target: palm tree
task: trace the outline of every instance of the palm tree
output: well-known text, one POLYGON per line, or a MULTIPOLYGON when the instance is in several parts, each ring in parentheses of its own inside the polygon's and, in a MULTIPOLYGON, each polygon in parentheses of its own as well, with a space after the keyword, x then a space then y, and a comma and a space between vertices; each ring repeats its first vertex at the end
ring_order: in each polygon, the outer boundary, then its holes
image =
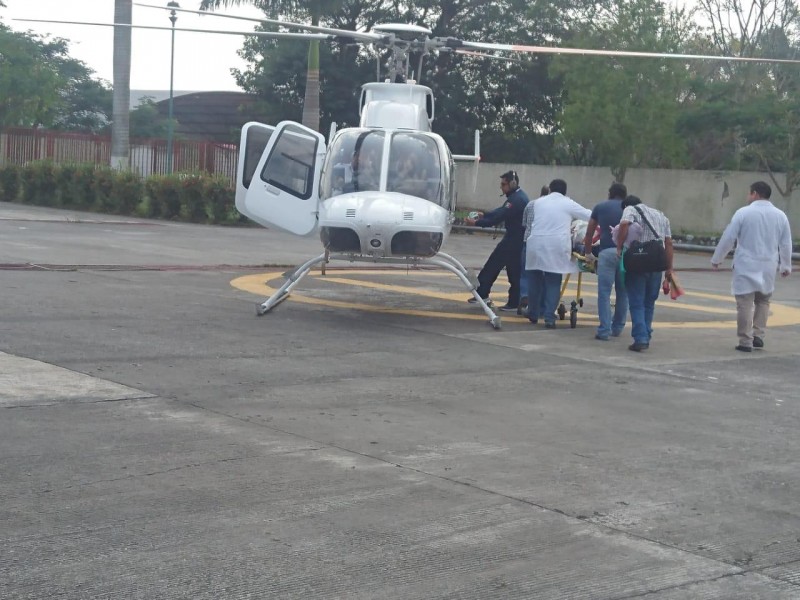
MULTIPOLYGON (((111 167, 119 169, 125 169, 129 167, 130 154, 129 135, 130 121, 129 117, 130 99, 131 43, 131 27, 114 27, 113 63, 113 99, 112 118, 111 167)), ((115 0, 114 22, 128 24, 132 22, 132 0, 115 0)))
MULTIPOLYGON (((249 3, 266 10, 280 14, 296 14, 300 9, 310 13, 312 25, 318 26, 322 15, 328 13, 339 4, 341 0, 201 0, 200 10, 212 10, 222 6, 239 5, 245 3, 249 3)), ((309 44, 308 62, 305 93, 304 97, 302 123, 313 130, 318 131, 320 122, 320 70, 319 41, 313 39, 309 44)))

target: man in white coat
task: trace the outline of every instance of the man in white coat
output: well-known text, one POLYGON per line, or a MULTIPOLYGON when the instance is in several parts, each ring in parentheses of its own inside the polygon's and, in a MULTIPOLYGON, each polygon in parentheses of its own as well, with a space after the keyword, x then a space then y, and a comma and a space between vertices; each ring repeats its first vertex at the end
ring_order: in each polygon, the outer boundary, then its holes
POLYGON ((736 299, 737 309, 737 330, 739 343, 734 349, 744 352, 752 352, 753 348, 763 348, 770 301, 775 285, 775 274, 779 269, 782 276, 787 277, 791 272, 792 241, 788 217, 770 202, 771 187, 762 180, 751 184, 747 206, 737 210, 719 241, 711 261, 715 270, 736 244, 733 265, 732 292, 736 299))
POLYGON ((560 179, 554 179, 549 186, 550 193, 536 200, 533 210, 533 217, 529 236, 526 241, 525 273, 528 278, 529 302, 528 318, 534 324, 538 323, 539 311, 543 309, 543 317, 547 328, 555 328, 555 312, 560 296, 560 290, 563 273, 578 273, 577 265, 571 258, 573 249, 572 245, 571 222, 576 219, 588 221, 592 212, 566 196, 567 186, 566 182, 560 179))

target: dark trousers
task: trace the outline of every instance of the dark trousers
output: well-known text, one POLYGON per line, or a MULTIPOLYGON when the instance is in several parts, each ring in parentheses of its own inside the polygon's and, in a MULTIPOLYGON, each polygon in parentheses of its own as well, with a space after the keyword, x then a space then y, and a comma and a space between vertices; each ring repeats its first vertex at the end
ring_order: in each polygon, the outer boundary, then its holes
POLYGON ((528 319, 535 323, 540 316, 544 317, 545 324, 555 324, 555 313, 560 297, 562 278, 562 273, 547 272, 540 270, 527 270, 528 282, 528 319))
POLYGON ((514 307, 519 306, 520 291, 521 257, 522 242, 517 242, 503 238, 490 255, 478 276, 479 285, 477 292, 483 298, 488 298, 493 284, 496 280, 503 268, 505 267, 510 287, 507 305, 514 307))

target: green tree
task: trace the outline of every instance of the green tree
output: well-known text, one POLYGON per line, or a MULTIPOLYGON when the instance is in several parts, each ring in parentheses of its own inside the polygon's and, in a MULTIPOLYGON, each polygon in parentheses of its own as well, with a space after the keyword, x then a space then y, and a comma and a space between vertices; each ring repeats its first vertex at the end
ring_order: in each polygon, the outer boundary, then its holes
POLYGON ((82 62, 69 57, 67 40, 60 39, 48 39, 29 33, 14 32, 0 23, 0 126, 47 127, 75 131, 96 132, 106 126, 110 109, 110 91, 105 84, 92 78, 93 72, 82 62))
MULTIPOLYGON (((474 130, 479 129, 482 133, 481 152, 485 160, 501 162, 549 162, 560 94, 559 81, 549 77, 548 68, 551 58, 544 55, 511 55, 508 61, 441 52, 431 57, 429 75, 422 81, 434 90, 437 103, 435 129, 449 140, 455 152, 471 153, 474 130)), ((421 3, 420 8, 425 20, 421 23, 430 26, 435 37, 454 37, 471 41, 482 41, 511 44, 545 45, 561 39, 564 33, 565 20, 554 18, 556 13, 566 7, 547 3, 532 3, 516 0, 505 0, 489 3, 478 3, 461 0, 445 0, 441 2, 421 3)))
MULTIPOLYGON (((682 97, 687 87, 686 64, 674 59, 640 58, 595 58, 563 56, 558 58, 556 69, 564 78, 564 108, 561 117, 560 150, 567 160, 576 164, 609 166, 616 180, 622 181, 628 167, 651 167, 670 168, 685 164, 685 146, 676 126, 682 97)), ((683 42, 693 29, 685 12, 667 8, 663 3, 646 0, 615 0, 606 7, 599 7, 596 14, 577 28, 570 45, 574 47, 674 53, 681 52, 683 42)))
MULTIPOLYGON (((766 171, 777 189, 785 197, 789 197, 800 182, 800 77, 796 65, 761 64, 725 62, 698 69, 694 76, 684 115, 680 124, 690 148, 695 168, 728 168, 766 171)), ((753 4, 735 0, 700 0, 700 13, 709 24, 706 45, 712 52, 734 56, 797 59, 800 55, 798 6, 791 0, 768 0, 753 4)))
MULTIPOLYGON (((290 17, 310 18, 312 25, 319 26, 323 16, 330 14, 342 2, 340 0, 201 0, 200 10, 212 10, 223 6, 238 5, 244 3, 254 4, 264 9, 265 13, 271 15, 286 15, 290 17)), ((308 127, 318 131, 320 126, 320 48, 319 41, 313 40, 309 42, 308 49, 304 99, 302 104, 303 110, 302 123, 308 127)))
MULTIPOLYGON (((246 91, 258 96, 261 102, 260 111, 266 120, 273 123, 286 119, 302 121, 305 110, 303 98, 309 96, 306 81, 307 59, 307 43, 299 40, 268 40, 260 38, 247 38, 240 54, 250 63, 250 69, 234 72, 238 84, 246 91)), ((375 57, 354 45, 323 44, 320 49, 320 131, 327 131, 334 120, 341 126, 356 126, 358 122, 358 101, 361 83, 375 78, 375 57)), ((351 19, 353 5, 348 5, 348 9, 335 14, 326 21, 326 25, 344 29, 369 28, 381 18, 382 12, 374 5, 365 12, 355 11, 356 17, 351 19)))
POLYGON ((88 133, 98 133, 108 127, 112 110, 112 90, 106 82, 97 80, 92 77, 93 71, 80 61, 63 57, 55 57, 58 72, 65 82, 60 91, 61 103, 59 114, 55 115, 51 126, 55 129, 88 133))
MULTIPOLYGON (((169 120, 161 115, 152 97, 143 97, 140 103, 137 107, 130 111, 130 136, 134 138, 166 138, 169 130, 169 120)), ((173 120, 173 131, 177 126, 177 121, 173 120)))
MULTIPOLYGON (((456 153, 471 152, 475 128, 483 131, 482 152, 486 160, 547 161, 559 94, 558 84, 547 77, 547 57, 535 56, 514 63, 441 52, 425 57, 420 83, 432 87, 436 100, 435 130, 451 142, 456 153)), ((437 36, 499 42, 540 44, 563 34, 564 22, 553 7, 531 6, 522 0, 504 0, 492 3, 478 3, 466 0, 422 1, 402 5, 392 2, 348 2, 324 18, 324 25, 347 30, 368 30, 379 22, 400 22, 426 26, 437 36)), ((248 38, 241 53, 251 67, 235 76, 244 90, 259 95, 264 104, 264 112, 273 122, 287 118, 299 120, 303 86, 302 43, 248 38)), ((349 127, 358 123, 358 100, 361 83, 375 80, 376 62, 386 62, 388 56, 369 47, 324 44, 321 49, 321 130, 326 131, 331 119, 349 127)), ((412 53, 410 64, 417 68, 421 56, 412 53)))

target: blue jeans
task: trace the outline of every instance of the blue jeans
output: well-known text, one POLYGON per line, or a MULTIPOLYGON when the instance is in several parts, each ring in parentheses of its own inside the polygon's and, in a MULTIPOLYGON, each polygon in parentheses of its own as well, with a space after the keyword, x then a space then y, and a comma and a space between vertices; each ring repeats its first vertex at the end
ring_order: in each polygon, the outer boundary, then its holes
POLYGON ((555 312, 560 296, 560 290, 562 279, 562 274, 542 271, 543 270, 529 270, 524 272, 528 275, 528 289, 529 293, 528 316, 531 321, 537 320, 542 313, 545 323, 555 323, 555 312))
POLYGON ((627 272, 625 276, 625 284, 628 297, 633 339, 637 343, 649 344, 652 333, 652 325, 655 303, 661 290, 662 272, 642 273, 633 273, 627 272))
POLYGON ((628 298, 622 276, 619 270, 619 260, 616 253, 616 248, 612 247, 603 250, 598 254, 597 269, 597 282, 598 290, 597 294, 598 314, 600 324, 596 332, 598 336, 606 338, 610 335, 618 336, 624 328, 628 310, 628 298), (611 291, 613 285, 616 293, 615 309, 612 320, 611 307, 611 291))

